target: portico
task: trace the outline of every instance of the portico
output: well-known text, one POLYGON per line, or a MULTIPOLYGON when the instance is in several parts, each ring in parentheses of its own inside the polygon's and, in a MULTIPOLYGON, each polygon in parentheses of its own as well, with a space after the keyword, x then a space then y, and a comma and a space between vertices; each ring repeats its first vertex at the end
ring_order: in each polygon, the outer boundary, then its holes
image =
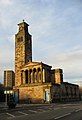
MULTIPOLYGON (((37 63, 39 62, 34 63, 36 62, 32 62, 22 68, 21 71, 21 86, 23 84, 27 84, 38 83, 42 83, 49 82, 45 79, 47 78, 46 74, 47 76, 47 68, 48 70, 47 66, 42 63, 37 63)), ((50 70, 51 70, 51 66, 48 66, 50 70)))

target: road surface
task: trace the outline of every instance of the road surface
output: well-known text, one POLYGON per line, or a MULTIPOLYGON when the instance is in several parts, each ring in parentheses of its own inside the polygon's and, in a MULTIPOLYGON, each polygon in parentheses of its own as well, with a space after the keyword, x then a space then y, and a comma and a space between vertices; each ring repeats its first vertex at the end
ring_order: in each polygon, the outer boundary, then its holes
POLYGON ((82 120, 82 103, 80 103, 82 102, 78 103, 62 104, 53 104, 37 105, 19 105, 14 109, 12 109, 10 110, 4 107, 5 108, 0 109, 0 120, 24 120, 22 119, 27 120, 82 120))

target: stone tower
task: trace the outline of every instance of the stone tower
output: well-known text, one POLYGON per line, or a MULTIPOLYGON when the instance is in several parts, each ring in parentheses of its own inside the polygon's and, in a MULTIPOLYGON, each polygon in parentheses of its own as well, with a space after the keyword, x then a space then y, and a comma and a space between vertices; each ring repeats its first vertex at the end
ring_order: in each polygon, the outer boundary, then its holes
POLYGON ((60 84, 63 82, 63 70, 61 69, 55 69, 55 83, 60 84))
POLYGON ((25 21, 24 23, 24 19, 23 22, 18 24, 19 28, 18 32, 15 36, 15 86, 17 86, 21 85, 21 74, 22 76, 21 71, 21 67, 29 62, 33 61, 32 60, 32 39, 30 38, 32 38, 28 31, 28 26, 29 26, 25 21))
POLYGON ((14 71, 10 70, 5 70, 4 73, 4 86, 7 87, 12 88, 14 85, 15 79, 15 75, 14 71))

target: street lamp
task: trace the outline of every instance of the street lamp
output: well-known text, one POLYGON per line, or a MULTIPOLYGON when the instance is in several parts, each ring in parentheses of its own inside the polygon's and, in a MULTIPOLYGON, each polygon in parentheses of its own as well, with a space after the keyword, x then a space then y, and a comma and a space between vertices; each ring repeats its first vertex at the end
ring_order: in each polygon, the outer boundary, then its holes
POLYGON ((5 102, 6 104, 4 105, 7 105, 7 95, 11 96, 9 95, 13 94, 13 90, 6 90, 4 91, 5 97, 5 102))
POLYGON ((10 94, 13 94, 13 92, 14 91, 10 90, 10 94))
POLYGON ((5 105, 7 105, 7 91, 6 90, 4 91, 5 97, 5 105))

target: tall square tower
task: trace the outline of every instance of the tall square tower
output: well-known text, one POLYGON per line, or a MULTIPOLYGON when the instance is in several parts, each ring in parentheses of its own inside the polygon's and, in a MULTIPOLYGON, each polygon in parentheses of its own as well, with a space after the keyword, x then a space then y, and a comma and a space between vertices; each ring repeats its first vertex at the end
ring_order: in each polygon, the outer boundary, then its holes
POLYGON ((61 69, 55 69, 55 83, 59 84, 63 83, 63 70, 61 69))
POLYGON ((19 28, 18 32, 15 36, 15 86, 17 86, 21 85, 21 67, 27 63, 31 61, 32 61, 32 41, 31 36, 28 31, 28 26, 29 26, 25 21, 24 23, 24 19, 23 22, 18 24, 19 28))
POLYGON ((10 87, 11 89, 14 85, 15 81, 15 76, 14 71, 10 70, 5 70, 4 73, 4 86, 6 87, 10 87))
POLYGON ((52 83, 55 84, 59 84, 63 83, 63 70, 61 69, 53 69, 52 71, 51 69, 52 79, 52 83))

